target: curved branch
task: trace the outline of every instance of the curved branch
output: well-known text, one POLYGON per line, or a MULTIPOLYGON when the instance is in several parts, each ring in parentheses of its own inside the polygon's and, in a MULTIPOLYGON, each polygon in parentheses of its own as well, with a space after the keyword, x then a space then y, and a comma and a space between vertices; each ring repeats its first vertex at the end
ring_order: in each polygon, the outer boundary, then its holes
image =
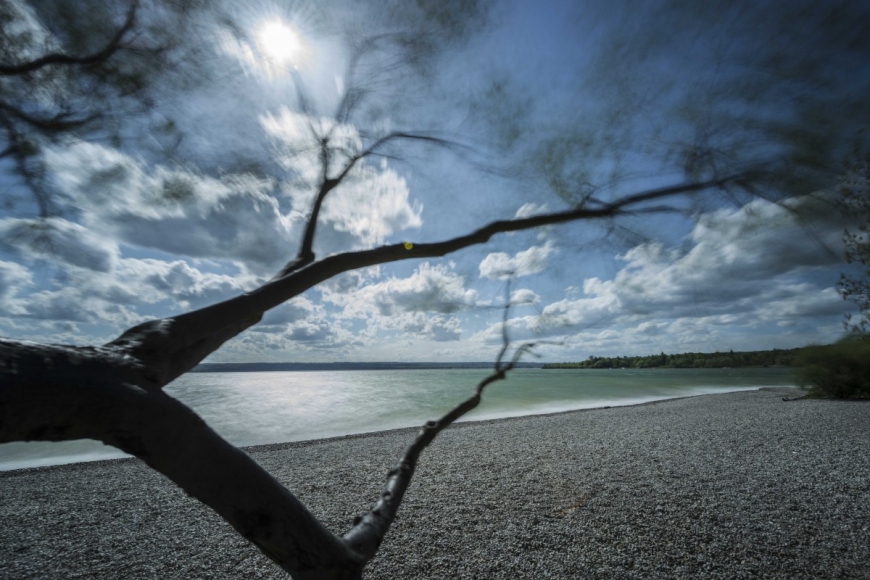
POLYGON ((421 141, 426 142, 449 149, 458 148, 465 150, 470 150, 470 148, 444 138, 438 137, 431 134, 411 132, 392 132, 378 139, 363 151, 351 157, 343 169, 335 179, 338 182, 344 179, 347 175, 359 161, 369 156, 377 154, 378 150, 391 141, 400 139, 421 141))
POLYGON ((506 325, 510 304, 509 299, 504 307, 505 311, 503 326, 503 343, 494 366, 494 371, 478 383, 472 395, 452 409, 438 420, 427 422, 412 444, 408 447, 399 462, 388 474, 388 478, 379 498, 368 512, 354 521, 354 526, 344 535, 344 539, 350 549, 368 560, 374 556, 394 520, 414 473, 421 453, 432 443, 439 433, 479 405, 484 389, 494 382, 505 379, 508 372, 514 368, 521 356, 533 347, 535 343, 526 343, 518 348, 509 362, 505 363, 500 362, 510 345, 507 334, 506 325))
POLYGON ((8 112, 12 116, 21 121, 39 130, 49 133, 59 133, 65 131, 70 131, 86 125, 99 118, 99 114, 95 113, 85 117, 77 118, 72 118, 72 113, 65 112, 61 112, 46 118, 41 118, 25 112, 19 108, 4 102, 0 100, 0 110, 8 112))
POLYGON ((290 491, 242 451, 220 437, 194 411, 161 391, 146 391, 129 382, 132 373, 120 363, 113 352, 102 349, 29 344, 0 340, 0 442, 37 440, 54 441, 93 438, 135 455, 220 515, 242 535, 297 579, 353 578, 353 572, 361 570, 365 561, 320 523, 290 491))
POLYGON ((336 177, 329 177, 328 173, 329 159, 329 136, 320 139, 320 148, 321 172, 320 185, 312 205, 311 211, 307 221, 300 249, 296 257, 283 268, 276 277, 283 277, 313 262, 316 257, 312 249, 320 211, 327 195, 344 181, 350 172, 360 160, 376 153, 378 149, 391 141, 400 139, 424 141, 448 148, 461 147, 460 145, 445 139, 421 133, 399 132, 393 132, 379 139, 366 149, 359 153, 350 157, 348 161, 336 177))
POLYGON ((323 137, 320 141, 320 151, 321 173, 320 186, 313 202, 311 212, 308 218, 301 245, 296 259, 287 267, 283 268, 282 273, 286 273, 300 268, 312 262, 316 258, 313 249, 313 243, 320 211, 325 198, 333 189, 339 185, 346 175, 347 171, 343 172, 337 179, 330 178, 328 174, 330 160, 329 137, 323 137))
POLYGON ((510 363, 504 367, 494 372, 481 381, 476 387, 473 395, 455 407, 437 421, 428 422, 411 445, 407 449, 398 464, 389 473, 380 497, 368 513, 356 519, 352 528, 343 536, 349 548, 368 559, 374 556, 394 519, 415 471, 419 457, 423 450, 430 445, 438 434, 458 419, 476 407, 480 402, 483 389, 491 383, 504 379, 506 372, 512 369, 514 364, 510 363))
POLYGON ((366 250, 336 254, 274 278, 262 286, 250 292, 216 304, 172 318, 149 322, 132 328, 104 346, 147 365, 161 369, 158 380, 150 382, 151 388, 159 388, 190 369, 232 337, 259 321, 262 314, 330 278, 341 273, 366 267, 410 259, 441 257, 468 247, 488 242, 493 235, 582 220, 605 219, 627 214, 654 213, 673 210, 667 206, 650 206, 649 202, 707 189, 721 187, 744 178, 745 173, 714 180, 664 187, 626 196, 603 207, 579 208, 518 219, 494 221, 470 233, 440 242, 416 244, 400 243, 366 250))
POLYGON ((7 76, 16 76, 34 72, 49 65, 92 65, 107 60, 124 47, 123 38, 135 25, 135 15, 138 8, 138 0, 133 0, 129 9, 124 23, 108 43, 100 50, 88 56, 78 57, 61 53, 51 53, 30 61, 14 65, 6 65, 0 64, 0 75, 7 76))
POLYGON ((473 395, 435 422, 428 422, 390 475, 380 498, 367 515, 357 519, 352 529, 341 539, 326 529, 291 492, 243 452, 223 439, 189 408, 161 391, 146 391, 128 382, 131 372, 110 349, 31 344, 0 340, 0 442, 29 440, 58 441, 92 437, 138 457, 214 511, 297 580, 358 579, 365 564, 375 555, 397 512, 415 470, 420 455, 441 431, 479 404, 484 387, 504 378, 531 344, 521 346, 508 364, 496 363, 496 370, 477 385, 473 395))

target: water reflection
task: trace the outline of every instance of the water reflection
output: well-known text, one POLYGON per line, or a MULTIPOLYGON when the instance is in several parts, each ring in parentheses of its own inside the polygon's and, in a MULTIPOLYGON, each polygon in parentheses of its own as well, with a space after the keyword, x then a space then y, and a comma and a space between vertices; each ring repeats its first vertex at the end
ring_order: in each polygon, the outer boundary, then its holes
MULTIPOLYGON (((166 391, 197 411, 216 431, 236 445, 248 445, 312 439, 419 425, 441 415, 467 396, 488 371, 481 369, 389 370, 234 373, 190 373, 168 386, 166 391)), ((490 385, 480 406, 463 420, 475 420, 638 403, 660 399, 793 384, 790 369, 686 369, 562 370, 516 369, 503 381, 490 385)), ((0 445, 0 470, 125 456, 121 452, 92 440, 58 443, 15 443, 0 445)))

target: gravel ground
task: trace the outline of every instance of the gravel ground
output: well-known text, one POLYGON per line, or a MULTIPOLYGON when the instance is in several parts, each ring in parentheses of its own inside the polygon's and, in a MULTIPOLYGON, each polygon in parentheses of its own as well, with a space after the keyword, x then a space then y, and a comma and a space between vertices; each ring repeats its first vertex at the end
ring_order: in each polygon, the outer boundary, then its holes
MULTIPOLYGON (((463 424, 444 433, 426 453, 396 523, 366 573, 368 579, 455 578, 870 578, 870 402, 781 401, 794 390, 767 390, 703 396, 635 406, 463 424)), ((235 579, 288 577, 218 518, 137 460, 116 460, 0 473, 0 579, 83 578, 235 579)), ((389 468, 413 435, 413 430, 400 430, 344 438, 250 448, 249 453, 297 494, 332 530, 341 532, 373 502, 389 468)))

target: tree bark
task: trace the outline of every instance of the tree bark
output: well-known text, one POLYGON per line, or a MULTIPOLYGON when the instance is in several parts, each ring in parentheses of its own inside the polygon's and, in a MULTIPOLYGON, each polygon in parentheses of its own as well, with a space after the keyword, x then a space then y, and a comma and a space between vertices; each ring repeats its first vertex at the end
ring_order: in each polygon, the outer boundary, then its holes
POLYGON ((328 530, 289 491, 248 456, 215 433, 194 411, 158 389, 144 389, 126 380, 131 374, 128 366, 113 364, 116 355, 93 349, 16 344, 0 341, 0 442, 37 440, 56 441, 86 438, 95 439, 136 456, 215 511, 247 539, 298 579, 355 578, 366 561, 328 530))

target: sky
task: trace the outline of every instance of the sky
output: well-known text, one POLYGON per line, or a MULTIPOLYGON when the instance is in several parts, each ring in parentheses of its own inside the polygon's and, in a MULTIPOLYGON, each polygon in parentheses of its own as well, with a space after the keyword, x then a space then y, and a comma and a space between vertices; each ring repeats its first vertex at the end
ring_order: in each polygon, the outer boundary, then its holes
MULTIPOLYGON (((296 255, 318 170, 318 144, 312 145, 308 127, 335 127, 336 143, 353 149, 374 133, 420 125, 463 144, 450 150, 407 144, 387 157, 368 157, 326 200, 314 246, 318 256, 402 241, 419 242, 446 239, 492 221, 564 209, 589 179, 613 196, 682 180, 653 144, 679 139, 683 127, 658 114, 605 117, 614 92, 583 92, 607 67, 600 49, 616 21, 594 19, 573 2, 496 4, 486 26, 460 46, 447 50, 423 78, 410 71, 371 78, 371 108, 344 123, 329 117, 347 84, 348 47, 338 36, 326 34, 303 3, 233 2, 245 38, 212 30, 202 45, 218 75, 199 85, 168 92, 144 118, 129 121, 143 137, 116 145, 100 139, 72 138, 44 145, 42 158, 59 213, 37 223, 27 205, 3 203, 0 215, 0 332, 4 337, 54 343, 101 344, 136 323, 205 306, 257 287, 296 255), (183 138, 170 156, 164 155, 173 136, 154 128, 169 119, 183 138), (304 85, 309 105, 300 107, 296 87, 304 85), (560 182, 576 188, 566 198, 560 182)), ((268 312, 261 322, 214 353, 207 362, 422 361, 484 361, 494 359, 501 345, 503 307, 510 289, 508 335, 512 341, 535 341, 541 361, 569 361, 601 356, 789 348, 837 340, 848 305, 838 294, 844 223, 831 215, 825 192, 802 193, 780 204, 752 196, 706 197, 682 214, 651 215, 602 224, 580 223, 494 237, 489 243, 439 259, 410 261, 345 273, 268 312)), ((668 52, 642 66, 656 79, 690 70, 668 52)), ((0 165, 0 194, 11 198, 22 190, 9 162, 0 165)), ((650 80, 638 94, 671 106, 679 99, 650 80)), ((26 2, 21 4, 24 25, 49 34, 26 2)))

